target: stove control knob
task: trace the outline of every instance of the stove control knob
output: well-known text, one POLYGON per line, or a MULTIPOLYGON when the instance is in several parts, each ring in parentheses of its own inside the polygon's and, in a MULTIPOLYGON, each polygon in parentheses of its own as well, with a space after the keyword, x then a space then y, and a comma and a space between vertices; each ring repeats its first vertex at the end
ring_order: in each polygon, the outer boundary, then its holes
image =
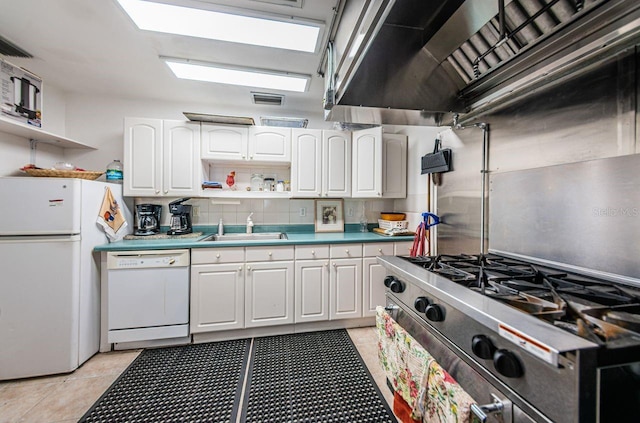
POLYGON ((405 289, 405 285, 399 280, 393 276, 388 276, 384 279, 384 283, 392 292, 396 293, 400 293, 404 291, 405 289))
POLYGON ((393 276, 386 276, 384 279, 384 285, 387 287, 389 287, 392 281, 398 280, 393 276))
POLYGON ((419 312, 423 314, 430 303, 429 299, 426 297, 417 297, 414 303, 414 308, 419 312))
POLYGON ((519 360, 515 354, 507 350, 503 349, 499 349, 494 353, 493 358, 494 366, 498 372, 504 376, 511 378, 518 378, 524 375, 524 370, 519 360))
POLYGON ((475 355, 483 359, 492 359, 496 350, 496 348, 492 342, 487 336, 483 335, 475 335, 472 339, 472 350, 475 355))
POLYGON ((437 304, 432 303, 428 305, 425 311, 426 316, 430 321, 437 322, 444 321, 445 315, 443 307, 437 304))

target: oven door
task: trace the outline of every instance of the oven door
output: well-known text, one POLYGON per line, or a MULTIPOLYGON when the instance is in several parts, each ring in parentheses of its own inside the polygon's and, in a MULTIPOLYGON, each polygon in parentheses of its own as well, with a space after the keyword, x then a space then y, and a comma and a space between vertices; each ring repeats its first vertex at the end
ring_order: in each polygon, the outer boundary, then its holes
POLYGON ((515 404, 513 400, 519 400, 518 396, 489 373, 483 376, 480 369, 476 370, 468 363, 475 362, 462 351, 425 323, 415 317, 413 311, 404 309, 399 306, 400 302, 388 293, 387 298, 387 310, 395 321, 423 346, 434 358, 442 368, 446 370, 477 403, 472 408, 472 412, 482 421, 481 415, 485 414, 487 422, 510 423, 508 422, 525 423, 548 420, 538 415, 537 420, 529 416, 522 408, 515 404), (490 412, 493 410, 501 410, 496 412, 490 412))

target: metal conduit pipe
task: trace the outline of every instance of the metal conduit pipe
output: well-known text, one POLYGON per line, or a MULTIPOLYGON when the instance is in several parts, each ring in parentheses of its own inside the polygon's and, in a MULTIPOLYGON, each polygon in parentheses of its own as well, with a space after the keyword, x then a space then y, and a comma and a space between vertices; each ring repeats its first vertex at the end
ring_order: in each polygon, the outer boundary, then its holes
POLYGON ((482 159, 481 176, 481 199, 480 222, 480 253, 486 253, 485 247, 486 225, 487 197, 486 193, 487 185, 487 180, 489 172, 489 124, 485 122, 479 122, 469 125, 464 125, 459 122, 459 116, 456 112, 453 116, 452 130, 462 130, 475 127, 480 128, 483 132, 482 159))

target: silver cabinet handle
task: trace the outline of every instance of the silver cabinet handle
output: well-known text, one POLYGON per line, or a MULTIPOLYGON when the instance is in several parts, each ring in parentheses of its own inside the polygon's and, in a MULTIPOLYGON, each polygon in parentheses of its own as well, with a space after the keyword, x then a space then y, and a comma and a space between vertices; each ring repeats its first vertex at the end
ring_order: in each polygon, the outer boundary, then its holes
POLYGON ((347 249, 345 249, 345 253, 348 254, 349 254, 349 250, 347 249))
POLYGON ((158 194, 160 193, 160 190, 156 190, 155 193, 158 194))
POLYGON ((379 247, 378 252, 380 252, 381 254, 382 250, 381 247, 380 249, 379 247))
POLYGON ((328 266, 329 263, 327 262, 326 261, 324 265, 325 267, 328 266))
POLYGON ((473 404, 470 406, 470 410, 473 414, 481 423, 485 423, 487 421, 488 415, 496 414, 500 414, 504 409, 504 404, 496 395, 492 394, 492 397, 494 401, 493 403, 484 405, 473 404))
POLYGON ((315 255, 315 251, 312 250, 311 253, 311 255, 315 255))
POLYGON ((220 258, 220 254, 218 254, 220 253, 216 254, 216 258, 220 258))
POLYGON ((242 271, 242 266, 239 266, 238 271, 242 271))
POLYGON ((334 268, 338 266, 337 265, 336 263, 333 263, 333 266, 334 268))
POLYGON ((168 190, 165 190, 164 193, 167 194, 168 192, 168 190))
POLYGON ((272 256, 272 252, 268 252, 268 256, 271 257, 272 256))
POLYGON ((247 266, 247 270, 251 270, 251 267, 249 266, 247 266))

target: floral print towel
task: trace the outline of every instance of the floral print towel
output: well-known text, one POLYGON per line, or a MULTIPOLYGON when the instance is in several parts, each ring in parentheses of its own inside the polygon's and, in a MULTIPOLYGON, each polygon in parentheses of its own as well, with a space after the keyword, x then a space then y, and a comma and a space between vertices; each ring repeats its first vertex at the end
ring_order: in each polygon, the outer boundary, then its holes
POLYGON ((427 372, 422 383, 423 389, 418 403, 423 415, 423 422, 444 423, 448 423, 473 422, 470 410, 471 405, 475 402, 449 374, 433 358, 429 363, 427 372))
POLYGON ((379 306, 376 311, 376 325, 378 333, 378 358, 395 391, 394 402, 404 402, 403 408, 408 407, 411 411, 409 415, 400 417, 403 423, 426 422, 448 423, 469 422, 470 416, 469 408, 474 401, 415 339, 393 320, 383 307, 379 306))

